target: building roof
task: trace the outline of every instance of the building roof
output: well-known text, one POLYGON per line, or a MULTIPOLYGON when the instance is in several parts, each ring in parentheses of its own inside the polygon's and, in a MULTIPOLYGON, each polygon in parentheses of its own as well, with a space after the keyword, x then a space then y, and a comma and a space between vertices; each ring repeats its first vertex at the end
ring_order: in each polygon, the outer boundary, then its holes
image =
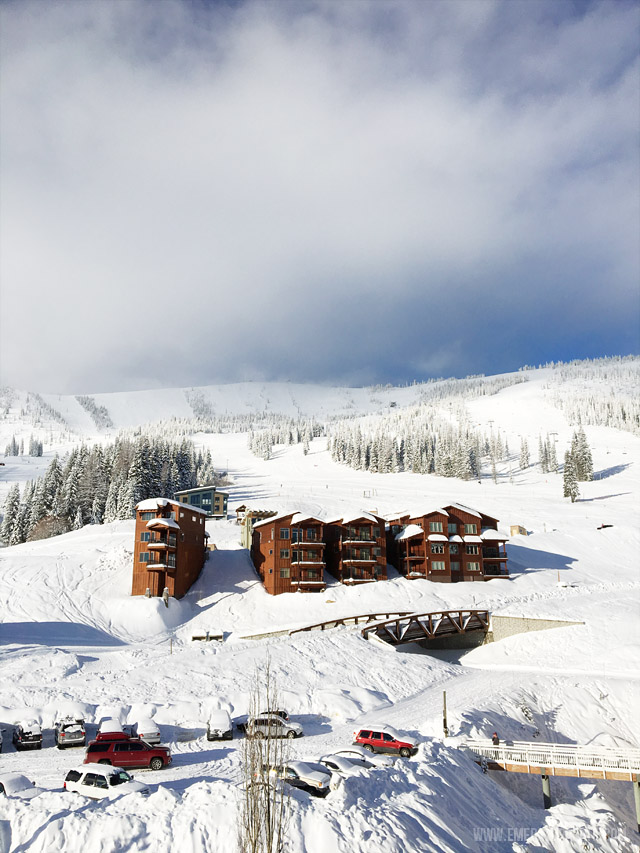
POLYGON ((506 541, 510 538, 496 530, 490 528, 482 529, 480 536, 483 541, 506 541))
POLYGON ((146 525, 147 528, 153 528, 158 526, 171 528, 180 530, 179 524, 175 520, 171 519, 163 518, 156 518, 148 521, 146 525))
POLYGON ((367 520, 376 523, 380 522, 378 518, 369 512, 363 511, 356 515, 346 516, 341 519, 343 524, 348 524, 360 520, 367 520))
POLYGON ((398 541, 414 537, 414 536, 423 535, 424 531, 419 525, 413 524, 409 524, 405 529, 396 535, 395 539, 398 541))
POLYGON ((465 535, 463 538, 465 543, 472 544, 482 544, 482 540, 480 536, 476 535, 465 535))
POLYGON ((456 509, 462 512, 481 518, 481 514, 477 511, 471 508, 461 504, 457 503, 451 503, 450 508, 456 509))
MULTIPOLYGON (((136 511, 156 511, 170 505, 184 509, 185 504, 172 500, 164 498, 149 498, 138 503, 136 506, 136 511)), ((195 512, 200 512, 205 515, 207 514, 205 510, 189 505, 189 510, 195 512)))
POLYGON ((203 485, 190 489, 175 491, 174 494, 177 495, 186 495, 194 493, 198 493, 204 491, 213 491, 217 494, 226 495, 230 494, 219 489, 214 485, 203 485))
POLYGON ((298 512, 293 515, 292 520, 292 524, 298 524, 304 521, 315 521, 319 523, 324 524, 325 522, 321 519, 315 516, 305 514, 298 512))
POLYGON ((429 542, 445 542, 449 541, 447 537, 443 534, 437 533, 429 534, 427 538, 429 542))

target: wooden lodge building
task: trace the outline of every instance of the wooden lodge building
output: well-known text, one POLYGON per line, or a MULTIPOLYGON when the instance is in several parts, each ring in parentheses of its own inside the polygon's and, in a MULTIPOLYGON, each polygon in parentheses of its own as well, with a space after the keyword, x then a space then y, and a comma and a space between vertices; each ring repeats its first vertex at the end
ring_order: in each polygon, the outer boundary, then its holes
POLYGON ((151 596, 161 596, 166 587, 170 596, 181 598, 187 592, 202 570, 206 555, 206 540, 208 535, 205 529, 206 510, 162 498, 153 498, 140 502, 136 507, 136 515, 132 595, 145 595, 148 589, 151 596))
POLYGON ((327 570, 342 583, 357 584, 387 579, 387 557, 385 519, 367 512, 348 518, 341 518, 327 523, 325 527, 327 544, 326 551, 326 560, 327 570))
POLYGON ((459 504, 453 504, 421 515, 404 515, 388 521, 388 547, 389 561, 397 570, 408 578, 425 578, 432 581, 445 583, 481 581, 499 577, 508 577, 506 546, 507 536, 499 533, 497 529, 497 519, 459 504))
POLYGON ((290 513, 269 517, 253 525, 251 553, 252 560, 267 592, 274 594, 295 591, 321 591, 325 589, 324 571, 325 567, 325 541, 324 537, 325 525, 321 520, 301 513, 290 513))

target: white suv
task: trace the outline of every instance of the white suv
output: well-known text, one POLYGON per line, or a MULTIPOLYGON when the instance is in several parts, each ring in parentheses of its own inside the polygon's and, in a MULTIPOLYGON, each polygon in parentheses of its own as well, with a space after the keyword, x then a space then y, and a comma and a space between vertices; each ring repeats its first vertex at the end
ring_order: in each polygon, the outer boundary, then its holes
POLYGON ((150 792, 148 786, 134 780, 132 776, 122 768, 105 765, 88 763, 67 772, 64 783, 65 790, 82 794, 93 799, 114 798, 129 793, 137 792, 146 797, 150 792))

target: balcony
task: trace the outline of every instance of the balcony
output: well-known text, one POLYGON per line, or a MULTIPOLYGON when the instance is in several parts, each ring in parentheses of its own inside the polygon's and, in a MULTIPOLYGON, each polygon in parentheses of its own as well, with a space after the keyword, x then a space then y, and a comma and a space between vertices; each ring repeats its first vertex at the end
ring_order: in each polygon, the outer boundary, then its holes
POLYGON ((170 534, 167 536, 156 536, 150 539, 146 544, 149 549, 165 549, 169 548, 174 549, 176 548, 177 538, 175 534, 170 534))
POLYGON ((355 564, 374 564, 378 561, 376 557, 363 558, 361 557, 343 557, 342 563, 346 565, 355 564))
POLYGON ((310 560, 308 556, 304 556, 300 558, 291 558, 291 565, 306 565, 313 566, 324 569, 325 565, 324 561, 316 559, 311 559, 310 560))
POLYGON ((342 539, 343 545, 366 543, 371 545, 375 545, 377 541, 376 539, 369 536, 349 536, 342 539))
POLYGON ((482 552, 483 558, 487 559, 497 559, 506 560, 507 558, 506 550, 502 550, 496 547, 483 547, 482 552))
POLYGON ((318 587, 325 587, 325 583, 323 577, 323 571, 319 569, 301 569, 298 574, 298 578, 291 578, 291 585, 318 587))

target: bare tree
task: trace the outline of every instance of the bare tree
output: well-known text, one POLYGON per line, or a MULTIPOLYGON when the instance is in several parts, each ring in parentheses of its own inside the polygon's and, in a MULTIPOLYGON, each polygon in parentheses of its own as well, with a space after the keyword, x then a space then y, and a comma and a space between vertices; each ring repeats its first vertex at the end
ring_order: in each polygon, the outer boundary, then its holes
POLYGON ((279 694, 268 656, 262 673, 256 670, 254 686, 250 698, 249 716, 241 754, 243 789, 238 811, 238 842, 241 853, 283 853, 290 816, 290 805, 288 787, 269 770, 286 764, 290 752, 288 739, 273 737, 270 728, 266 727, 266 734, 251 727, 251 721, 261 713, 279 708, 279 694))

